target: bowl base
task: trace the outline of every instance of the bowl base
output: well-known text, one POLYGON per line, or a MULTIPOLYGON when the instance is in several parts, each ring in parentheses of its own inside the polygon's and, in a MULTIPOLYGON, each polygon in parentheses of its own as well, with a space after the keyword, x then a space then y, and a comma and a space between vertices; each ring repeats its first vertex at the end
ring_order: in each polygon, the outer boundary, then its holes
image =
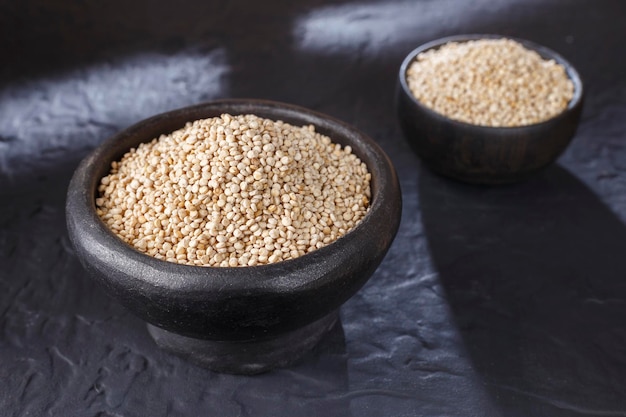
POLYGON ((322 338, 331 330, 338 320, 338 311, 336 310, 322 318, 301 328, 277 336, 272 338, 252 341, 220 341, 199 339, 183 336, 152 325, 148 324, 148 331, 159 347, 198 365, 216 372, 234 374, 251 375, 266 372, 272 369, 287 366, 295 362, 315 347, 322 338))

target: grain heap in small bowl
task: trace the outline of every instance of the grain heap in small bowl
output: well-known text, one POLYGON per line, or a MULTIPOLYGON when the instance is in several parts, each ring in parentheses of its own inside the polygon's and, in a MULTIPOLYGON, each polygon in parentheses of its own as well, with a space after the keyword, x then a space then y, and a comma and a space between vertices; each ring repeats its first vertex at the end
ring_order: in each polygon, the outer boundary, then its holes
POLYGON ((476 184, 505 184, 524 180, 552 164, 566 148, 573 138, 580 119, 584 95, 583 84, 575 68, 559 54, 545 47, 523 39, 509 39, 497 34, 466 34, 437 39, 419 46, 407 55, 400 66, 396 99, 398 117, 406 139, 424 164, 435 172, 460 181, 476 184))
POLYGON ((355 227, 367 212, 370 198, 370 175, 365 164, 354 154, 349 146, 343 147, 315 130, 314 126, 297 126, 252 115, 224 115, 190 122, 183 128, 131 149, 120 160, 112 163, 110 173, 102 178, 96 200, 97 213, 115 234, 138 250, 159 259, 189 265, 221 267, 255 266, 293 259, 333 242, 355 227))
POLYGON ((535 124, 553 118, 565 110, 574 95, 574 85, 568 76, 564 66, 552 60, 542 58, 538 53, 511 39, 479 39, 460 42, 449 42, 438 48, 427 50, 419 54, 409 67, 406 75, 409 88, 418 101, 435 111, 452 119, 475 125, 498 127, 511 127, 535 124))

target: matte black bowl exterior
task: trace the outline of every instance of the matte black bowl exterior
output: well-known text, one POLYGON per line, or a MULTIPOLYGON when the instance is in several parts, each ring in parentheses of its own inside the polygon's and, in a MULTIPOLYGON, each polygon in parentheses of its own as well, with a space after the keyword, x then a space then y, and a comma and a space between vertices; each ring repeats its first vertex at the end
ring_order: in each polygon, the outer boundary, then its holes
MULTIPOLYGON (((188 338, 245 343, 267 340, 295 331, 331 315, 366 282, 382 260, 394 238, 399 225, 401 212, 401 195, 395 171, 389 159, 375 142, 353 128, 333 118, 296 106, 262 100, 221 100, 169 112, 145 120, 119 133, 93 151, 77 168, 69 186, 66 207, 67 224, 71 240, 84 267, 130 310, 149 323, 160 329, 188 338), (369 212, 356 228, 332 244, 298 258, 270 265, 228 268, 189 266, 162 261, 137 251, 113 234, 96 214, 95 199, 100 179, 109 172, 111 162, 119 159, 130 148, 182 127, 189 121, 217 116, 224 113, 237 114, 252 113, 262 117, 283 121, 298 125, 313 124, 318 132, 328 135, 335 142, 352 147, 354 153, 366 163, 372 175, 372 196, 369 212)), ((226 368, 227 372, 240 370, 226 368)))
POLYGON ((413 96, 407 84, 406 75, 408 68, 418 54, 430 49, 437 48, 449 42, 460 42, 488 38, 493 39, 504 38, 499 35, 461 35, 439 39, 416 48, 405 59, 401 65, 396 99, 398 117, 406 138, 416 153, 427 166, 437 173, 466 182, 488 184, 509 183, 524 179, 552 163, 565 149, 574 136, 579 121, 583 103, 583 86, 577 71, 558 54, 544 47, 525 40, 510 38, 539 53, 543 58, 552 59, 564 66, 575 87, 574 96, 566 110, 553 118, 537 124, 517 127, 493 127, 474 125, 450 119, 432 110, 421 103, 413 96))

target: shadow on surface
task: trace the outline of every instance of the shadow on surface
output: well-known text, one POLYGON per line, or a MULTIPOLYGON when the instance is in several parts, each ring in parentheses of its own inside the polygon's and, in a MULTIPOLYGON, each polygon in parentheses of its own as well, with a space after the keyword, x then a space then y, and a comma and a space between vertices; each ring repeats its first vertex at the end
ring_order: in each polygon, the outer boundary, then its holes
POLYGON ((254 410, 253 415, 269 415, 276 414, 278 407, 280 415, 287 415, 328 416, 329 414, 348 417, 352 415, 350 408, 351 397, 347 394, 349 390, 346 346, 344 330, 340 319, 317 346, 298 363, 288 368, 274 371, 264 375, 249 378, 250 382, 249 390, 239 392, 245 396, 255 396, 255 400, 245 402, 246 406, 254 410))
MULTIPOLYGON (((339 320, 321 342, 298 363, 284 369, 279 369, 255 376, 244 376, 212 373, 198 367, 181 362, 176 356, 160 352, 158 361, 150 372, 155 373, 155 381, 159 381, 167 387, 167 397, 171 405, 172 415, 187 415, 191 412, 204 413, 208 410, 213 410, 220 415, 263 416, 274 415, 305 416, 351 416, 350 405, 350 398, 347 394, 348 386, 346 345, 343 328, 339 320), (171 383, 172 378, 179 383, 171 383), (190 377, 190 381, 182 380, 190 377), (179 373, 185 368, 184 374, 179 373)), ((157 393, 160 388, 155 383, 147 387, 151 394, 157 393)), ((134 394, 145 398, 147 394, 138 391, 134 394)), ((129 411, 140 412, 140 408, 133 406, 129 411)), ((158 357, 153 352, 152 357, 158 357)))
POLYGON ((199 53, 223 46, 232 49, 240 45, 255 45, 251 50, 262 53, 275 52, 278 57, 289 39, 289 18, 311 8, 346 1, 310 0, 299 2, 276 0, 270 4, 240 0, 201 2, 194 0, 183 0, 175 3, 144 0, 114 0, 104 3, 69 0, 31 0, 23 2, 6 2, 0 6, 0 38, 4 39, 0 46, 0 53, 7 58, 7 65, 0 69, 0 82, 65 70, 122 55, 130 55, 140 52, 155 51, 173 54, 193 46, 199 53))
POLYGON ((527 183, 503 187, 487 188, 459 184, 422 170, 419 183, 424 226, 432 256, 474 365, 507 416, 568 416, 574 413, 608 416, 626 416, 626 398, 618 391, 626 382, 626 329, 616 325, 615 316, 626 317, 626 228, 593 192, 562 168, 554 167, 527 183))

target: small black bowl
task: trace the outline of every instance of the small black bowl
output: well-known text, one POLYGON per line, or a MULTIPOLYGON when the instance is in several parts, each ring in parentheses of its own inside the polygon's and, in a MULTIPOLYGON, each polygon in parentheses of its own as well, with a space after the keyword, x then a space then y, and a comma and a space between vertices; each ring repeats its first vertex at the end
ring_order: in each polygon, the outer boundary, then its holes
POLYGON ((555 52, 525 40, 510 38, 535 51, 544 59, 552 59, 564 67, 575 88, 574 96, 565 110, 556 116, 543 122, 519 127, 494 127, 475 125, 451 119, 427 107, 417 100, 410 90, 406 78, 407 70, 418 54, 430 49, 436 49, 450 42, 460 42, 482 39, 499 39, 505 37, 498 35, 460 35, 440 39, 424 44, 407 55, 400 68, 396 100, 398 117, 406 138, 415 152, 427 166, 437 173, 465 182, 481 184, 493 184, 510 183, 525 179, 552 163, 565 149, 572 139, 579 123, 583 102, 583 87, 580 77, 572 65, 555 52))
POLYGON ((83 160, 75 172, 68 189, 66 213, 69 236, 84 267, 130 310, 148 323, 149 332, 161 347, 216 371, 232 373, 253 374, 292 363, 314 346, 336 321, 338 308, 364 285, 383 259, 397 232, 401 213, 401 196, 397 176, 389 159, 375 142, 355 129, 333 118, 296 106, 262 100, 222 100, 168 112, 145 120, 121 132, 102 144, 83 160), (371 175, 371 203, 368 213, 354 229, 331 244, 292 260, 262 266, 225 268, 192 266, 167 262, 139 252, 112 233, 96 214, 95 200, 100 179, 109 172, 111 162, 117 160, 131 148, 182 127, 189 121, 217 116, 224 113, 254 115, 297 125, 314 125, 317 131, 330 137, 335 142, 352 147, 354 153, 367 165, 371 175))

